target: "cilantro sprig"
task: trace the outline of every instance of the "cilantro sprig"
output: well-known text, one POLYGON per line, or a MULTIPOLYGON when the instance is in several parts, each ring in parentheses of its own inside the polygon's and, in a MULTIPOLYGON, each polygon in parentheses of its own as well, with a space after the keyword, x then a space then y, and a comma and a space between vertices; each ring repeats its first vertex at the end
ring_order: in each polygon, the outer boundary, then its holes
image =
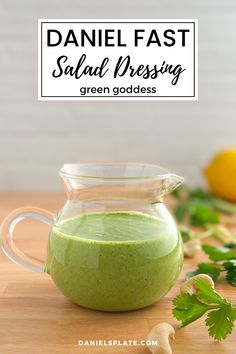
POLYGON ((183 327, 188 325, 206 314, 207 316, 205 323, 208 328, 208 332, 210 336, 219 341, 225 339, 232 331, 236 317, 236 307, 229 301, 216 292, 208 283, 201 279, 196 279, 195 284, 197 288, 196 293, 192 295, 186 294, 180 294, 173 299, 174 308, 172 313, 175 318, 180 321, 183 327))
POLYGON ((172 194, 176 199, 177 203, 174 212, 176 218, 178 222, 187 222, 191 224, 189 225, 204 227, 208 224, 216 224, 220 223, 220 213, 231 215, 236 215, 236 204, 223 200, 204 190, 200 188, 190 190, 184 186, 175 190, 172 194))
POLYGON ((202 248, 205 253, 210 257, 208 258, 214 262, 202 263, 198 264, 197 269, 193 271, 186 274, 186 278, 188 279, 195 275, 200 274, 206 274, 210 276, 215 282, 221 274, 225 275, 225 278, 228 283, 236 287, 236 244, 230 244, 223 247, 216 247, 209 245, 203 245, 202 248))

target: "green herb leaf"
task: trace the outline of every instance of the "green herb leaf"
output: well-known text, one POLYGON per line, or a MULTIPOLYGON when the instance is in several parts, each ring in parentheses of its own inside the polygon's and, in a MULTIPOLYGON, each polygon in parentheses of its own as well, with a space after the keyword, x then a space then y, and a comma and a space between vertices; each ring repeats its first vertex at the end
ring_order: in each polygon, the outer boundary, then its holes
POLYGON ((174 317, 181 321, 182 326, 186 326, 199 318, 207 312, 208 312, 207 318, 205 322, 208 327, 208 331, 210 336, 217 340, 225 339, 232 331, 236 317, 236 308, 226 299, 222 297, 207 282, 202 279, 196 279, 195 283, 197 290, 194 295, 185 294, 181 294, 174 298, 173 301, 174 308, 172 312, 174 317))
POLYGON ((236 269, 236 259, 230 259, 232 260, 228 260, 228 261, 223 263, 222 265, 223 265, 225 269, 229 270, 234 269, 236 269))
POLYGON ((207 318, 205 322, 208 327, 208 331, 210 336, 219 341, 226 338, 228 334, 230 334, 234 325, 234 322, 236 318, 236 310, 231 306, 233 305, 229 304, 228 305, 222 308, 217 309, 219 310, 209 312, 207 318))
POLYGON ((226 274, 226 278, 227 282, 231 284, 232 286, 236 287, 236 269, 232 269, 234 270, 228 270, 226 274))
POLYGON ((192 207, 190 212, 191 216, 190 215, 191 224, 194 226, 204 226, 209 223, 215 224, 219 223, 220 220, 219 215, 218 213, 209 207, 204 205, 196 205, 192 207))
POLYGON ((189 272, 186 275, 186 279, 188 279, 198 274, 206 274, 210 276, 213 280, 215 282, 218 278, 220 275, 220 269, 216 266, 209 263, 200 263, 195 271, 189 272))
POLYGON ((187 242, 188 241, 192 238, 193 238, 194 234, 191 230, 185 227, 182 227, 182 226, 178 228, 182 238, 183 242, 187 242))
POLYGON ((219 261, 231 259, 236 257, 236 256, 235 252, 231 249, 227 247, 222 247, 218 248, 213 246, 207 245, 203 245, 202 248, 206 254, 208 254, 210 259, 216 262, 219 261))
MULTIPOLYGON (((231 249, 236 249, 236 244, 232 242, 228 243, 223 246, 231 249)), ((235 237, 235 235, 232 236, 235 237)))
POLYGON ((223 263, 224 268, 227 270, 226 276, 226 280, 232 285, 236 287, 236 259, 233 259, 223 263))
POLYGON ((197 299, 195 295, 183 294, 176 296, 173 302, 173 303, 175 307, 172 312, 174 317, 180 321, 181 321, 183 327, 184 326, 185 326, 196 320, 202 316, 208 309, 207 305, 202 303, 197 299))
POLYGON ((201 279, 197 279, 196 278, 195 283, 197 286, 198 291, 197 289, 196 295, 199 300, 202 301, 207 304, 214 304, 225 305, 229 303, 227 300, 220 296, 210 284, 205 281, 201 279))
POLYGON ((212 199, 212 195, 208 192, 205 190, 201 188, 197 188, 195 189, 190 191, 189 193, 189 197, 191 198, 204 200, 208 200, 208 201, 212 199))

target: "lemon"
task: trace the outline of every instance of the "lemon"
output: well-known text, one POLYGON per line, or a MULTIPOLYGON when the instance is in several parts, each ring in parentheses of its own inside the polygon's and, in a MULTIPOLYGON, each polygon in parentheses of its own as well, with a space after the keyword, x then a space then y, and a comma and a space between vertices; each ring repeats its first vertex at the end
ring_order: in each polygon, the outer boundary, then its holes
POLYGON ((205 168, 203 172, 207 180, 209 187, 213 193, 223 198, 231 201, 236 202, 236 148, 224 150, 215 155, 211 161, 208 167, 205 168))

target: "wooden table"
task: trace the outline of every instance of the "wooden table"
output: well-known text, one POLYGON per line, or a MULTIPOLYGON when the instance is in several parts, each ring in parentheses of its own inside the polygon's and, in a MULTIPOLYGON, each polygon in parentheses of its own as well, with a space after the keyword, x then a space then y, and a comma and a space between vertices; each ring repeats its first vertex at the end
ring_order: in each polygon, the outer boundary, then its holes
MULTIPOLYGON (((151 328, 159 322, 166 321, 177 326, 177 321, 171 316, 171 300, 177 292, 186 271, 194 269, 197 262, 205 256, 200 255, 193 260, 186 260, 182 274, 176 285, 164 299, 152 306, 141 310, 125 313, 106 313, 87 310, 79 307, 68 301, 57 289, 48 275, 31 272, 13 263, 1 253, 0 258, 0 354, 47 354, 102 353, 125 353, 148 354, 148 348, 139 346, 125 347, 114 346, 110 347, 94 347, 78 346, 78 340, 85 340, 140 340, 144 339, 151 328)), ((173 345, 173 353, 178 354, 199 353, 203 354, 218 353, 236 354, 236 334, 235 330, 226 341, 221 343, 214 342, 208 335, 202 319, 201 319, 184 329, 177 328, 176 339, 173 345)), ((21 206, 32 205, 41 207, 56 212, 63 204, 64 198, 62 194, 45 193, 43 194, 0 194, 0 220, 13 209, 21 206)), ((16 237, 17 243, 23 250, 41 258, 46 258, 46 247, 48 231, 47 227, 36 221, 24 221, 16 230, 16 237)), ((236 289, 228 285, 224 281, 220 281, 216 288, 223 294, 228 297, 236 303, 236 289)))

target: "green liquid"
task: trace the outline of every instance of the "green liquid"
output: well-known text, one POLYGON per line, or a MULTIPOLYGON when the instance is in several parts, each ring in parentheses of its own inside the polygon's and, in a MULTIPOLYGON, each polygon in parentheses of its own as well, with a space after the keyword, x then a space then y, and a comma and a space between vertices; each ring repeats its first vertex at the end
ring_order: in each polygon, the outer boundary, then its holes
POLYGON ((82 214, 75 218, 65 220, 53 228, 48 245, 48 259, 46 265, 46 270, 51 275, 59 289, 71 300, 77 304, 93 309, 108 311, 123 311, 137 309, 150 305, 165 295, 175 282, 180 272, 183 260, 181 240, 176 230, 166 224, 165 220, 139 212, 108 212, 104 213, 94 213, 82 214))

